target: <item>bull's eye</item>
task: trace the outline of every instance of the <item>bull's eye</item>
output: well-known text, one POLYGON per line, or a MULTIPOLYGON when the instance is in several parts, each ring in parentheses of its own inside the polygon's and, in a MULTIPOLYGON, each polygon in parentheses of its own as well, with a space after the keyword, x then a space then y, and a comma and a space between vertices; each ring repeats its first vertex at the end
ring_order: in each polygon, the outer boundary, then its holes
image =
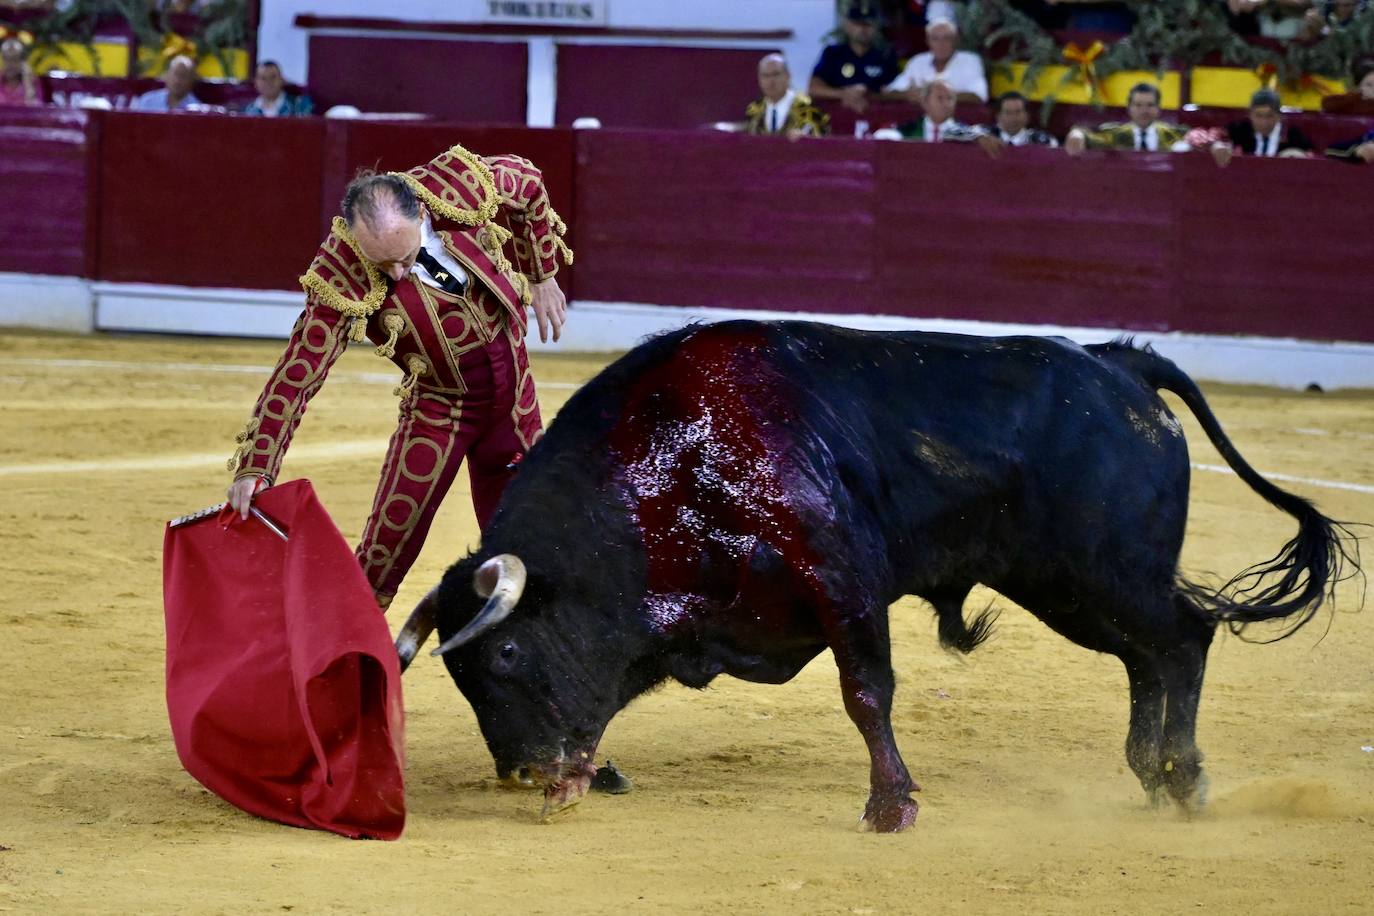
POLYGON ((492 656, 491 667, 496 674, 504 674, 510 672, 515 666, 519 652, 517 645, 512 640, 500 644, 492 656))

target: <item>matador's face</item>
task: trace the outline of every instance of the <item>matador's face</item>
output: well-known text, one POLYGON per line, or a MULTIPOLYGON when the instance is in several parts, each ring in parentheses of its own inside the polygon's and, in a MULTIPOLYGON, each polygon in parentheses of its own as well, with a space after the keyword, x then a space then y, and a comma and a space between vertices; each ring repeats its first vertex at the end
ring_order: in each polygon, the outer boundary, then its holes
POLYGON ((361 256, 371 262, 385 275, 398 282, 406 277, 413 269, 421 244, 421 227, 426 214, 422 205, 419 217, 411 219, 390 208, 384 211, 371 223, 361 219, 351 228, 361 256))

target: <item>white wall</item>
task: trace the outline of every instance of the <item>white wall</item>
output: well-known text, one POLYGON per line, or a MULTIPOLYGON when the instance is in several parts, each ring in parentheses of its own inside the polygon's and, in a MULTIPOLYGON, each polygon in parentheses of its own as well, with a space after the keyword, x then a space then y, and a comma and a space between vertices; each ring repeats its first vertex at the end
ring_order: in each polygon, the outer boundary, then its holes
MULTIPOLYGON (((125 331, 286 338, 302 305, 301 293, 177 287, 149 284, 93 283, 79 279, 0 274, 0 334, 7 325, 73 331, 125 331)), ((1192 334, 1132 332, 1138 343, 1150 343, 1198 380, 1267 385, 1300 389, 1315 383, 1325 389, 1374 388, 1374 344, 1192 334)), ((1065 336, 1082 343, 1104 342, 1121 334, 1116 330, 867 315, 833 315, 656 306, 651 304, 574 301, 562 339, 556 344, 540 344, 535 333, 528 340, 531 351, 602 352, 628 349, 648 335, 678 327, 690 321, 710 322, 736 318, 821 320, 844 326, 875 330, 924 330, 980 335, 1031 334, 1065 336)))
MULTIPOLYGON (((823 45, 822 37, 835 26, 835 0, 607 0, 607 27, 727 30, 766 30, 791 29, 796 37, 782 46, 789 59, 795 82, 803 88, 823 45)), ((380 4, 373 0, 264 0, 259 31, 259 57, 279 61, 289 81, 304 82, 308 70, 307 32, 292 25, 297 14, 385 18, 419 22, 482 23, 486 0, 406 0, 392 4, 380 4)), ((719 42, 724 46, 740 46, 739 42, 719 42)), ((645 39, 624 39, 630 43, 643 43, 645 39)), ((717 43, 698 41, 686 42, 696 45, 717 43)))

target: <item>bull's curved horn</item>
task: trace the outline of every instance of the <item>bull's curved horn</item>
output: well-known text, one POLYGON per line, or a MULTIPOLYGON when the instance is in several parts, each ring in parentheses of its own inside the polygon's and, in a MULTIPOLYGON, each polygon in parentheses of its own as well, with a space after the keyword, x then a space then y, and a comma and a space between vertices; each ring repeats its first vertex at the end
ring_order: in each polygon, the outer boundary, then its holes
POLYGON ((396 647, 400 662, 400 670, 403 674, 420 648, 435 628, 438 586, 429 592, 419 603, 406 621, 396 640, 396 647))
POLYGON ((522 560, 511 554, 502 554, 487 560, 474 575, 474 590, 480 595, 488 597, 486 603, 479 613, 459 632, 431 652, 431 656, 439 656, 470 641, 506 618, 512 612, 522 593, 526 580, 526 570, 522 560))

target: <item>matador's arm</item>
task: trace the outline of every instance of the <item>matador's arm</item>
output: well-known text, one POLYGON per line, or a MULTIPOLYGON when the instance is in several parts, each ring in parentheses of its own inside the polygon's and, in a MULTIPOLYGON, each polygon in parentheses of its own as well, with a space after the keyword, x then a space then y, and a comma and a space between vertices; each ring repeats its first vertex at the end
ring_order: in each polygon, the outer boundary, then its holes
POLYGON ((516 268, 537 283, 556 275, 558 268, 558 256, 569 266, 573 261, 573 253, 563 241, 567 226, 551 206, 540 170, 527 160, 513 155, 484 157, 482 161, 490 168, 497 192, 514 234, 513 243, 516 268))
POLYGON ((227 465, 236 480, 249 476, 259 476, 275 482, 287 448, 311 398, 323 384, 330 368, 347 346, 349 324, 352 319, 317 301, 314 295, 308 295, 306 306, 293 328, 290 339, 255 406, 250 420, 244 430, 236 436, 237 446, 227 465))

